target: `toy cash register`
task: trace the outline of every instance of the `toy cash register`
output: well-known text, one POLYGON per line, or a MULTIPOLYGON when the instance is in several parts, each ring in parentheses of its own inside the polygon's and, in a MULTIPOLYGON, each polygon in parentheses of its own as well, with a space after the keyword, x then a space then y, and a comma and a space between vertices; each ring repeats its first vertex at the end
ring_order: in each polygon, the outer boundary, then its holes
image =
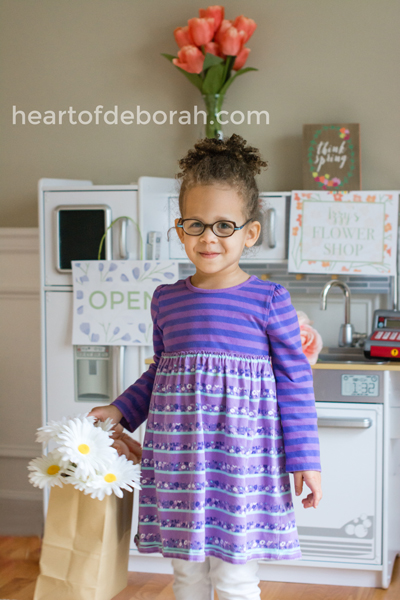
POLYGON ((364 347, 364 353, 367 358, 388 358, 392 360, 400 360, 400 311, 390 310, 383 310, 379 309, 374 311, 373 324, 373 332, 366 341, 364 347))

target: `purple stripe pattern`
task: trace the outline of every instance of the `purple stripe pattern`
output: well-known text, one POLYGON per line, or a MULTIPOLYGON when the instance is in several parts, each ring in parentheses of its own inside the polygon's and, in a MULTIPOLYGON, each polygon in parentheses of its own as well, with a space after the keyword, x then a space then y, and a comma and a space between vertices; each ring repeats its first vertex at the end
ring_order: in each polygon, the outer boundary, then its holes
POLYGON ((311 368, 302 351, 298 320, 287 290, 278 284, 260 280, 253 274, 247 281, 232 287, 217 290, 197 288, 191 284, 190 277, 172 284, 159 285, 154 292, 151 304, 153 326, 154 362, 144 374, 113 402, 123 413, 122 425, 132 432, 147 419, 143 445, 141 490, 139 497, 139 530, 135 539, 140 553, 160 552, 166 556, 202 562, 209 554, 238 565, 253 559, 297 559, 301 557, 290 487, 289 472, 320 469, 319 444, 311 368))

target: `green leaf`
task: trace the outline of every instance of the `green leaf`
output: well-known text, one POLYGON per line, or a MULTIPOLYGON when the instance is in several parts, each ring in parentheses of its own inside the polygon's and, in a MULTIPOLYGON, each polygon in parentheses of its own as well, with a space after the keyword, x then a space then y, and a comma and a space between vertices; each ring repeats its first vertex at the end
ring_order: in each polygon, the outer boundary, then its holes
POLYGON ((246 67, 248 68, 241 69, 237 71, 235 75, 230 78, 224 85, 220 91, 219 93, 221 94, 225 94, 225 93, 228 88, 236 78, 237 77, 249 71, 258 71, 258 69, 250 67, 246 67))
POLYGON ((202 87, 202 94, 213 94, 220 93, 219 91, 223 82, 224 64, 217 64, 217 65, 210 67, 207 71, 202 87))
POLYGON ((161 55, 165 57, 172 62, 173 57, 174 58, 178 58, 176 56, 164 53, 161 53, 161 55))
POLYGON ((210 53, 206 53, 205 58, 203 65, 203 71, 211 67, 221 63, 224 62, 222 58, 217 56, 210 53))
MULTIPOLYGON (((191 83, 197 87, 201 92, 202 88, 203 81, 199 75, 194 73, 189 73, 183 69, 175 65, 173 66, 183 73, 191 83)), ((173 58, 178 58, 172 55, 162 53, 162 56, 165 56, 171 63, 173 58)))

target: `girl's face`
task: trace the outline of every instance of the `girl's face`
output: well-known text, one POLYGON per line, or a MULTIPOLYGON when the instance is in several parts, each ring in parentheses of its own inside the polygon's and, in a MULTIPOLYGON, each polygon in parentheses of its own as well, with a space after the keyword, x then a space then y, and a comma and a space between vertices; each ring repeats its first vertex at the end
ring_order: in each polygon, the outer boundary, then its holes
MULTIPOLYGON (((216 236, 209 226, 201 235, 195 236, 186 234, 181 227, 176 227, 180 239, 184 245, 188 257, 196 267, 198 272, 208 275, 220 273, 233 274, 238 268, 238 264, 244 248, 253 246, 259 237, 261 226, 258 221, 248 222, 241 230, 237 230, 229 237, 224 238, 216 236)), ((233 188, 222 184, 220 185, 199 185, 189 190, 185 197, 183 218, 197 219, 206 224, 215 222, 219 220, 227 220, 234 221, 237 227, 242 226, 247 220, 243 214, 243 200, 233 188)), ((179 220, 175 219, 175 227, 179 220)))

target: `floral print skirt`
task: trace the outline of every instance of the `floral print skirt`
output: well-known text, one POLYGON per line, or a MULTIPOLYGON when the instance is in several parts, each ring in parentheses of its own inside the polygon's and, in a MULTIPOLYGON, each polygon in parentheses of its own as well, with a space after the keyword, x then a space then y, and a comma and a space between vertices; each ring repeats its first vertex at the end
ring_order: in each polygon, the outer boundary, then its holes
POLYGON ((275 560, 301 558, 289 478, 285 470, 285 457, 279 411, 276 398, 275 379, 269 356, 195 351, 163 352, 156 372, 143 445, 141 489, 139 496, 139 525, 135 540, 140 553, 162 552, 163 556, 203 562, 206 556, 212 555, 231 563, 243 564, 252 559, 275 560))

